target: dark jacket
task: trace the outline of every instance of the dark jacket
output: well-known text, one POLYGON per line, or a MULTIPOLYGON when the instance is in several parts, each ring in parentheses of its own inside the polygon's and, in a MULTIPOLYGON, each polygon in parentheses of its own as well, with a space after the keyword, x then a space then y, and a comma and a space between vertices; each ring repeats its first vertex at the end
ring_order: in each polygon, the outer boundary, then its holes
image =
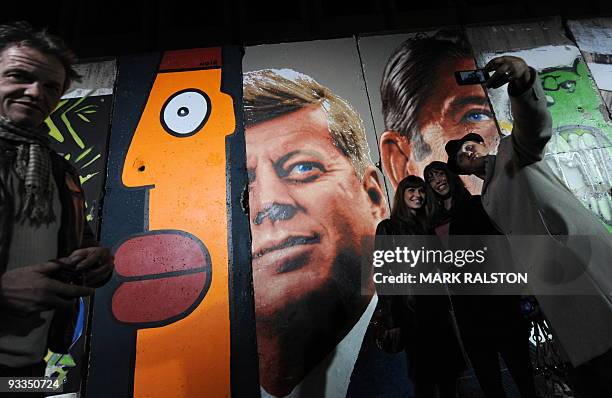
MULTIPOLYGON (((62 210, 62 214, 58 236, 58 258, 69 256, 76 249, 85 247, 98 246, 94 236, 85 219, 85 202, 83 192, 77 172, 66 160, 53 151, 51 155, 53 176, 57 186, 62 210)), ((48 348, 54 352, 61 353, 67 353, 70 346, 78 314, 78 300, 74 300, 73 308, 56 308, 49 332, 48 341, 48 348)), ((14 202, 8 196, 4 186, 0 183, 0 273, 5 273, 11 241, 14 213, 14 202)), ((0 163, 12 162, 16 154, 16 147, 10 143, 0 139, 0 163)), ((0 165, 6 167, 5 163, 0 165)))
MULTIPOLYGON (((432 295, 430 296, 379 296, 383 321, 388 327, 400 327, 404 328, 405 349, 410 365, 411 378, 417 382, 428 375, 436 374, 442 377, 452 377, 467 368, 459 343, 452 318, 450 314, 450 298, 446 295, 432 295)), ((428 235, 432 232, 418 224, 410 224, 394 219, 388 219, 380 222, 376 232, 377 236, 384 235, 428 235)))
MULTIPOLYGON (((493 295, 485 297, 479 295, 466 294, 452 296, 452 301, 459 329, 463 338, 470 341, 477 340, 482 342, 482 348, 487 344, 492 347, 496 347, 496 340, 503 339, 523 339, 528 332, 528 326, 520 311, 520 297, 515 295, 493 295)), ((489 218, 482 204, 480 195, 467 195, 453 205, 450 211, 450 218, 449 235, 500 235, 499 231, 489 218)), ((479 268, 470 266, 470 272, 487 272, 486 263, 479 268)))
POLYGON ((457 203, 453 205, 450 211, 450 218, 449 235, 499 235, 500 233, 493 224, 485 211, 481 201, 480 195, 468 195, 461 198, 457 203))
MULTIPOLYGON (((395 295, 388 296, 379 294, 379 308, 382 322, 388 329, 401 326, 411 328, 415 321, 414 306, 414 297, 395 295)), ((389 218, 381 221, 378 225, 376 231, 376 236, 383 236, 412 235, 424 235, 428 234, 424 226, 417 223, 411 224, 395 218, 389 218)), ((387 249, 393 250, 396 245, 392 237, 385 240, 384 247, 377 247, 377 249, 387 249)))

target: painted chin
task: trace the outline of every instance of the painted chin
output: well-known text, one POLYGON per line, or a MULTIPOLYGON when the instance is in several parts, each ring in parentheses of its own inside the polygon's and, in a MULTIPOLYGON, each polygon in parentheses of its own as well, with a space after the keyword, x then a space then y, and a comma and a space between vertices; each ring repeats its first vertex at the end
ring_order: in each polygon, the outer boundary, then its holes
POLYGON ((325 250, 319 243, 309 245, 298 245, 273 251, 259 257, 254 256, 252 261, 256 319, 258 323, 258 329, 262 324, 270 326, 269 321, 273 321, 276 326, 278 317, 288 316, 287 310, 298 303, 302 303, 305 297, 320 289, 329 277, 328 272, 330 268, 329 259, 321 255, 329 250, 325 250))

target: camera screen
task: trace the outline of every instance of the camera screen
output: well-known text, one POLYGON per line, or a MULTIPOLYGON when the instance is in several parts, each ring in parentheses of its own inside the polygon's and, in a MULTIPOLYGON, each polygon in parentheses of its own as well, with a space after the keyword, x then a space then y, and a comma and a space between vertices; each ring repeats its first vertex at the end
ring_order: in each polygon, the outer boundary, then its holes
POLYGON ((483 70, 473 70, 471 71, 460 71, 459 74, 462 81, 466 83, 483 83, 488 79, 485 75, 483 70))

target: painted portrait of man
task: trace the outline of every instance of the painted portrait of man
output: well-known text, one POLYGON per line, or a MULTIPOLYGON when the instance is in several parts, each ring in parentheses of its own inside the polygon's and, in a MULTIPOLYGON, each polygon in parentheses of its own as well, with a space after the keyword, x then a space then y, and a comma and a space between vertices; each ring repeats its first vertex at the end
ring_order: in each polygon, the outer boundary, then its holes
MULTIPOLYGON (((476 69, 476 65, 467 41, 458 33, 441 31, 430 37, 411 38, 402 42, 390 55, 384 70, 380 87, 384 130, 380 138, 381 161, 384 172, 394 189, 403 178, 411 174, 421 176, 426 165, 433 161, 447 161, 444 146, 448 140, 459 138, 472 131, 484 137, 489 152, 495 150, 499 142, 499 133, 486 94, 481 85, 458 85, 453 72, 476 69)), ((464 180, 472 193, 480 192, 481 182, 471 175, 464 180)))
POLYGON ((363 237, 374 235, 378 222, 388 216, 388 206, 375 168, 372 163, 361 118, 347 102, 308 76, 290 69, 264 69, 245 73, 243 79, 243 100, 249 186, 249 204, 252 241, 252 259, 256 317, 262 396, 345 396, 351 374, 376 302, 373 285, 366 287, 367 295, 362 295, 360 260, 363 237))

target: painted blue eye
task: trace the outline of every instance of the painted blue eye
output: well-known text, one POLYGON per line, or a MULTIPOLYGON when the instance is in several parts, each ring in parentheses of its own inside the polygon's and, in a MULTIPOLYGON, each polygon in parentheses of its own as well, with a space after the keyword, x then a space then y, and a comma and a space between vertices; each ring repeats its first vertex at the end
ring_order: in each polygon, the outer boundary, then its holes
POLYGON ((471 122, 479 122, 486 121, 492 119, 487 114, 480 112, 474 112, 469 114, 464 117, 466 121, 471 122))
POLYGON ((306 173, 313 170, 314 168, 313 164, 307 163, 300 163, 292 168, 289 174, 293 174, 295 173, 299 174, 306 173))
POLYGON ((309 182, 314 181, 320 177, 325 171, 325 169, 323 165, 317 162, 307 161, 295 163, 292 165, 288 166, 287 171, 282 171, 280 176, 288 178, 289 181, 296 183, 305 183, 309 182))

